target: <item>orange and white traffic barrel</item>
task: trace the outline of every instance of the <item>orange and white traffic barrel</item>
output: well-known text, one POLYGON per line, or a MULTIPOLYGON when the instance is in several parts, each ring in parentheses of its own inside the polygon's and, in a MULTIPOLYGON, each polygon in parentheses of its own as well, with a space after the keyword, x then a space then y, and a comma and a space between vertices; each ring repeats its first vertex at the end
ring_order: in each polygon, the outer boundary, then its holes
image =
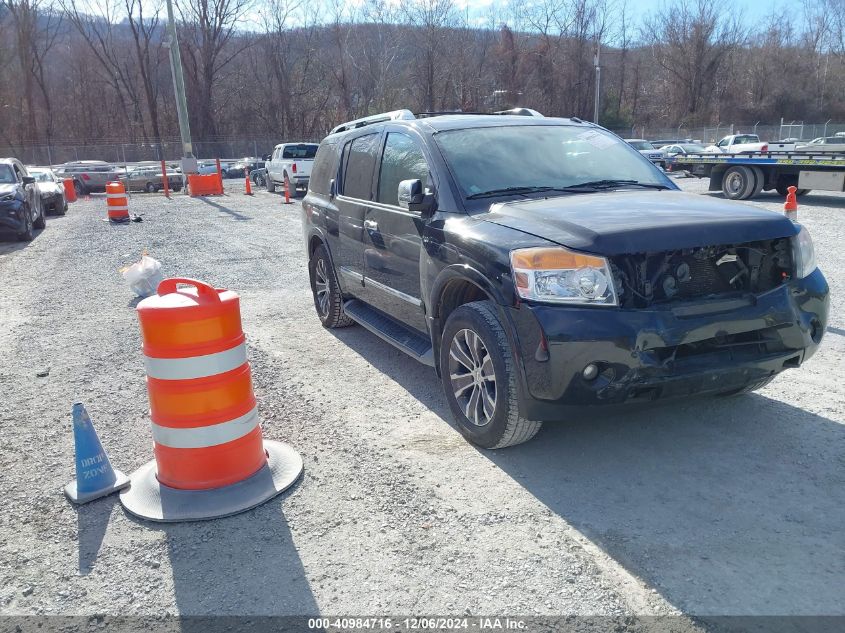
POLYGON ((131 475, 132 486, 120 499, 130 513, 156 521, 178 521, 214 518, 248 510, 290 487, 302 473, 302 458, 287 444, 263 440, 241 323, 239 295, 192 279, 172 278, 160 282, 156 294, 140 302, 137 308, 143 343, 155 459, 131 475))
POLYGON ((124 184, 120 181, 107 183, 106 188, 107 216, 109 221, 114 222, 129 222, 128 201, 124 184))

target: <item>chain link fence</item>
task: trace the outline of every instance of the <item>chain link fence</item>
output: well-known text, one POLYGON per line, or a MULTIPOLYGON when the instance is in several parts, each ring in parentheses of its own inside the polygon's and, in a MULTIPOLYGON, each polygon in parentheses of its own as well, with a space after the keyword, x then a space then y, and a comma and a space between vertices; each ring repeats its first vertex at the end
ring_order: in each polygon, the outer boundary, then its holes
POLYGON ((615 128, 611 130, 624 138, 637 138, 655 141, 660 140, 690 139, 705 144, 713 144, 725 136, 739 133, 756 134, 765 142, 772 142, 788 139, 798 139, 806 141, 825 136, 833 136, 839 133, 845 133, 845 123, 834 123, 830 122, 811 124, 795 121, 778 124, 765 124, 757 123, 742 125, 730 123, 704 127, 692 127, 680 126, 672 128, 663 128, 635 125, 629 128, 615 128))
MULTIPOLYGON (((79 144, 57 143, 48 145, 0 146, 0 156, 12 156, 29 165, 57 165, 67 162, 83 160, 99 160, 117 164, 163 160, 176 161, 183 155, 180 139, 175 138, 156 143, 121 143, 117 141, 92 142, 79 144)), ((749 125, 719 124, 715 126, 662 128, 636 125, 629 128, 614 128, 613 131, 623 138, 639 138, 656 141, 661 140, 689 139, 706 144, 714 143, 726 135, 741 133, 757 133, 763 141, 771 142, 789 138, 805 140, 845 133, 845 123, 826 123, 806 124, 802 122, 785 122, 781 124, 753 124, 749 125)), ((261 157, 271 153, 275 145, 284 141, 279 139, 259 138, 230 138, 222 140, 193 142, 194 154, 199 159, 237 159, 247 157, 261 157)), ((290 141, 319 142, 320 138, 297 138, 290 141)))
MULTIPOLYGON (((171 139, 157 143, 137 143, 101 142, 78 144, 63 144, 15 146, 0 146, 0 156, 12 156, 29 165, 58 165, 67 162, 85 160, 98 160, 116 164, 164 160, 171 161, 178 160, 182 155, 182 145, 180 139, 171 139)), ((194 155, 200 159, 238 159, 246 157, 262 157, 271 153, 275 145, 283 141, 278 139, 258 138, 249 139, 241 138, 222 140, 193 142, 194 155)), ((316 139, 304 139, 296 137, 295 141, 312 141, 316 139)))

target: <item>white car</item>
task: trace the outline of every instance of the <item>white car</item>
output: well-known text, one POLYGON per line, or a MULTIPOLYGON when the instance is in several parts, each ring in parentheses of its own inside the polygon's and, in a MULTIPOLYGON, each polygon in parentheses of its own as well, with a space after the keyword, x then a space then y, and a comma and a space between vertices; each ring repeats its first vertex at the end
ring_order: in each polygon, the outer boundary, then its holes
POLYGON ((737 134, 726 136, 714 145, 711 145, 706 148, 707 153, 724 153, 733 154, 747 152, 765 152, 769 151, 769 144, 760 141, 759 135, 754 134, 737 134))
POLYGON ((649 141, 642 139, 624 139, 627 143, 636 149, 653 163, 661 167, 665 167, 665 155, 662 149, 656 149, 649 141))
POLYGON ((295 196, 299 190, 303 192, 307 190, 314 158, 318 147, 317 143, 283 143, 275 147, 270 160, 266 162, 267 175, 266 180, 267 191, 274 192, 277 186, 282 187, 286 184, 290 195, 295 196))
POLYGON ((838 135, 830 137, 820 137, 812 140, 807 143, 798 145, 796 149, 799 151, 833 153, 845 153, 845 136, 838 135))

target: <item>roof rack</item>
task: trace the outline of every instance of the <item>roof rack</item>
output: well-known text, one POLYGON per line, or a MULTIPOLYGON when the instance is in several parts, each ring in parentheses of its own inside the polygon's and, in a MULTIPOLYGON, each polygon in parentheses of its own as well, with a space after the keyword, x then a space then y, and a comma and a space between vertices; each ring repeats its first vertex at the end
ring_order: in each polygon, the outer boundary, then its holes
POLYGON ((397 120, 412 120, 416 118, 412 112, 406 109, 398 110, 369 116, 343 123, 333 128, 329 134, 333 134, 363 127, 374 123, 397 120))
POLYGON ((545 116, 535 110, 521 107, 492 113, 487 112, 463 111, 459 110, 447 111, 427 111, 415 113, 405 109, 387 112, 369 116, 343 123, 333 128, 329 134, 333 134, 359 128, 376 123, 397 120, 411 120, 430 117, 448 115, 510 115, 540 117, 545 116))

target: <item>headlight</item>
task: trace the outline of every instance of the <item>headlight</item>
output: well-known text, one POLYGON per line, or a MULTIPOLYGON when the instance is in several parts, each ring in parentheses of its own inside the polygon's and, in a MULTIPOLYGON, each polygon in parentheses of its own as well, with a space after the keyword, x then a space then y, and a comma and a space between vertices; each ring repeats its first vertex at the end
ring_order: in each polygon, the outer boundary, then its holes
POLYGON ((605 258, 571 251, 562 247, 540 247, 512 251, 510 255, 512 272, 516 288, 521 298, 543 302, 600 305, 617 305, 617 301, 609 265, 605 258))
POLYGON ((16 199, 16 194, 12 193, 3 196, 0 199, 1 202, 11 201, 16 199))
POLYGON ((806 277, 816 270, 817 266, 813 242, 806 228, 801 227, 799 233, 792 238, 793 250, 793 255, 796 267, 796 276, 800 279, 806 277))

